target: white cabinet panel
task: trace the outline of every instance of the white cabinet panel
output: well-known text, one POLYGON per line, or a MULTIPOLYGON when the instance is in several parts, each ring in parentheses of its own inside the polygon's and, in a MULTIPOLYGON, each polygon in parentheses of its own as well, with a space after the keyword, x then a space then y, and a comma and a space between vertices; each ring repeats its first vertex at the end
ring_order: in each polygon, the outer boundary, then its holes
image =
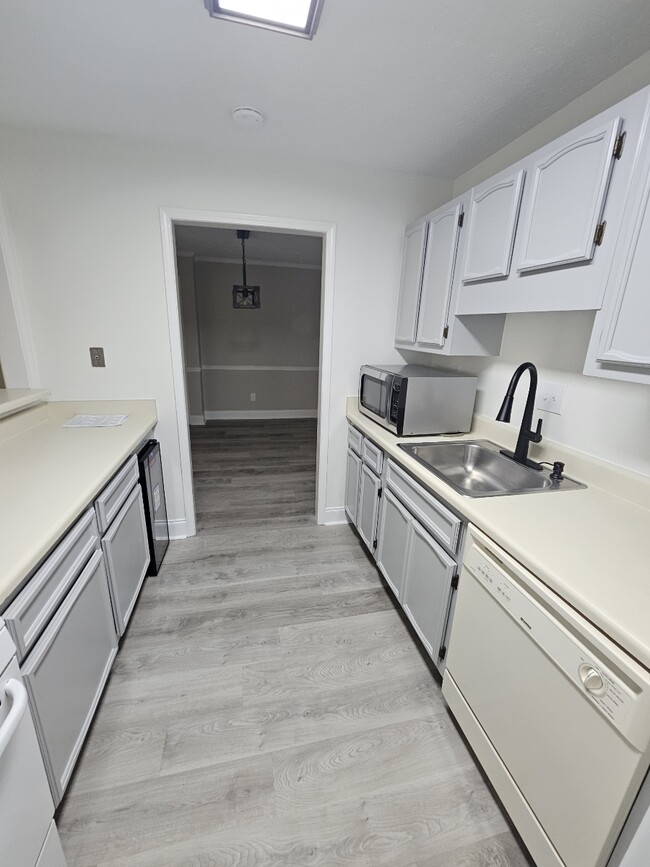
POLYGON ((463 212, 461 204, 457 202, 435 212, 428 222, 427 246, 422 281, 422 287, 416 339, 418 346, 442 347, 445 343, 453 281, 455 263, 460 227, 460 219, 463 212))
POLYGON ((380 478, 364 463, 361 468, 357 520, 357 527, 359 534, 370 551, 374 554, 381 482, 380 478))
POLYGON ((631 185, 631 190, 614 253, 612 267, 608 276, 603 307, 596 316, 584 370, 584 374, 650 384, 650 293, 648 289, 648 276, 650 272, 650 103, 645 114, 645 131, 631 185))
POLYGON ((138 483, 131 493, 105 535, 101 543, 105 558, 112 603, 118 635, 123 635, 129 620, 146 574, 149 563, 149 551, 142 493, 141 487, 138 483))
MULTIPOLYGON (((463 269, 464 280, 457 293, 455 308, 457 319, 464 322, 482 314, 547 311, 597 310, 601 307, 630 193, 634 193, 633 175, 641 153, 650 89, 645 88, 518 162, 474 192, 522 171, 526 173, 509 275, 489 279, 489 268, 474 261, 472 250, 462 261, 468 263, 463 269), (596 245, 596 230, 602 223, 605 228, 596 245), (619 134, 624 135, 624 148, 617 145, 619 134), (487 273, 488 277, 474 277, 479 272, 487 273)), ((477 246, 468 237, 466 245, 473 249, 477 246)), ((497 257, 495 240, 492 256, 497 257)))
POLYGON ((117 651, 117 642, 102 552, 96 551, 30 654, 22 670, 28 691, 55 803, 60 801, 69 779, 117 651))
POLYGON ((468 236, 462 278, 463 283, 505 277, 509 274, 515 235, 525 174, 523 169, 513 173, 501 174, 472 190, 468 216, 468 236))
POLYGON ((437 660, 442 643, 451 593, 452 579, 457 568, 456 563, 417 522, 412 521, 407 551, 404 586, 402 601, 404 610, 430 655, 437 660))
POLYGON ((521 272, 587 261, 593 257, 596 245, 594 237, 602 213, 609 184, 614 157, 614 148, 621 124, 620 116, 606 122, 581 131, 578 135, 568 134, 539 152, 531 169, 532 196, 523 216, 522 237, 517 270, 521 272))
POLYGON ((407 510, 403 507, 390 490, 384 488, 378 533, 377 565, 398 600, 401 599, 403 584, 409 527, 412 519, 407 510))
POLYGON ((361 466, 361 458, 348 447, 347 456, 347 467, 345 497, 345 510, 352 523, 356 526, 357 522, 357 515, 361 466))
POLYGON ((650 264, 650 158, 648 158, 646 171, 641 187, 641 202, 625 246, 621 251, 617 269, 613 271, 612 280, 617 289, 610 311, 609 320, 603 332, 597 357, 600 362, 650 369, 650 295, 649 286, 650 264))
POLYGON ((411 345, 415 343, 422 277, 422 272, 427 236, 427 226, 426 222, 420 222, 411 227, 407 228, 404 241, 402 268, 396 327, 395 340, 397 344, 411 345))

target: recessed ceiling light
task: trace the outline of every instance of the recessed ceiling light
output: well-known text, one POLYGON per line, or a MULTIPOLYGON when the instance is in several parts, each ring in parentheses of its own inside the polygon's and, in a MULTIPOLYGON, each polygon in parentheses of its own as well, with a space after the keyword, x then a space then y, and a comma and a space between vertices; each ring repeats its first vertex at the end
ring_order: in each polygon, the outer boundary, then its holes
POLYGON ((211 16, 253 25, 311 39, 315 32, 323 0, 205 0, 205 5, 211 16))

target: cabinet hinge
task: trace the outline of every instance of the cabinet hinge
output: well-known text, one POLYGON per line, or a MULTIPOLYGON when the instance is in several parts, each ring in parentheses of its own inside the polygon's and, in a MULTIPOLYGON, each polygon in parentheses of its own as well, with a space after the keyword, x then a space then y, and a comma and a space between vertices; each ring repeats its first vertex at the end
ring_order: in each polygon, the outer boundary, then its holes
POLYGON ((439 659, 442 660, 446 657, 447 650, 446 646, 442 646, 440 649, 439 654, 439 659))
POLYGON ((377 494, 378 499, 382 497, 383 489, 380 487, 377 494))
POLYGON ((596 228, 593 241, 594 245, 599 246, 602 244, 607 222, 603 220, 596 228))
POLYGON ((613 151, 613 157, 616 159, 620 159, 622 155, 625 143, 626 136, 626 132, 622 132, 616 139, 613 151))
POLYGON ((443 337, 444 339, 448 338, 449 334, 449 327, 448 325, 444 327, 443 332, 443 337))
POLYGON ((451 581, 451 586, 453 589, 457 589, 459 585, 459 577, 458 573, 453 576, 453 577, 451 581))
POLYGON ((458 218, 458 228, 463 227, 464 221, 464 212, 461 212, 458 218))
POLYGON ((373 550, 373 551, 377 549, 378 545, 378 541, 379 540, 375 539, 372 546, 373 550))

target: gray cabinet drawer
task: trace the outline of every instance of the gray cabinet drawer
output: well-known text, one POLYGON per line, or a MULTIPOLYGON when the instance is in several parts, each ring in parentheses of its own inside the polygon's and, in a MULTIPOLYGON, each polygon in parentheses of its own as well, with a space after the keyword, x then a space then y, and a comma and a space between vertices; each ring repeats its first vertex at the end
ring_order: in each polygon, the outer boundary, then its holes
POLYGON ((94 510, 90 507, 62 540, 3 615, 5 621, 17 648, 19 661, 23 660, 51 618, 86 562, 99 544, 99 533, 94 510))
POLYGON ((378 475, 381 475, 383 464, 383 452, 368 439, 364 439, 362 455, 364 463, 378 475))
POLYGON ((399 499, 431 534, 451 553, 457 554, 462 526, 462 521, 389 459, 387 466, 386 483, 399 499))
POLYGON ((95 507, 99 528, 102 533, 106 531, 124 503, 134 485, 138 480, 139 476, 137 459, 134 455, 118 472, 98 496, 95 502, 95 507))
POLYGON ((117 642, 103 557, 100 551, 96 551, 34 647, 22 669, 55 804, 59 803, 67 785, 109 673, 117 648, 117 642))
POLYGON ((141 486, 138 484, 131 493, 103 539, 101 544, 105 557, 112 603, 118 634, 120 637, 124 632, 146 574, 149 562, 149 552, 141 486))
POLYGON ((356 429, 350 425, 348 425, 348 445, 356 454, 360 456, 362 455, 363 439, 363 435, 356 429))

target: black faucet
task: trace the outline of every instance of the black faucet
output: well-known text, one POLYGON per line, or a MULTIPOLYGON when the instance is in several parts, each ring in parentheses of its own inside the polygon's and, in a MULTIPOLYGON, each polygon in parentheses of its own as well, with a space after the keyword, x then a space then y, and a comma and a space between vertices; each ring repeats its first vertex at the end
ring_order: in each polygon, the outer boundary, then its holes
POLYGON ((538 419, 536 431, 532 431, 532 421, 538 377, 535 365, 530 362, 525 362, 516 369, 509 384, 503 401, 497 416, 497 421, 504 422, 510 422, 514 394, 519 381, 524 371, 528 370, 530 374, 530 385, 516 445, 514 452, 501 449, 501 454, 529 467, 541 470, 543 465, 533 461, 527 457, 529 442, 539 443, 542 439, 541 433, 542 419, 538 419))

